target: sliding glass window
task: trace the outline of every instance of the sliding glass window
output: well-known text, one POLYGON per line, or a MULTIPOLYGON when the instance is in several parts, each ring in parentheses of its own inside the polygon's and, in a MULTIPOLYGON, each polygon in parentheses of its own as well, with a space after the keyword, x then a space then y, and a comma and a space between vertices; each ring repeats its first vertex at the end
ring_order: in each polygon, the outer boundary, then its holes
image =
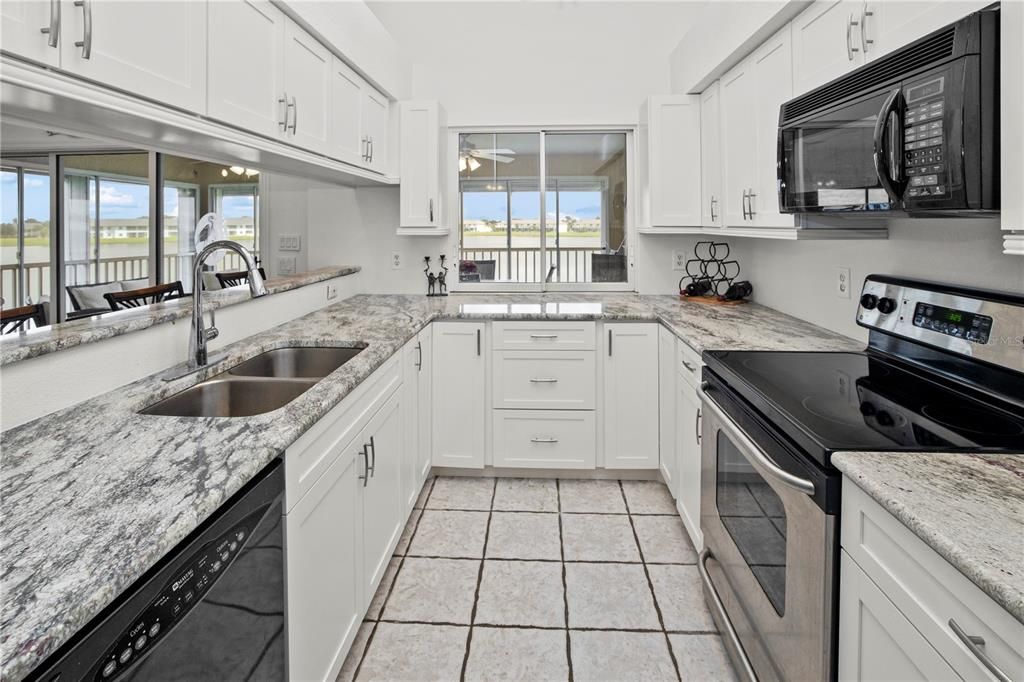
POLYGON ((609 282, 625 289, 628 281, 625 198, 627 186, 627 135, 623 132, 535 132, 518 133, 467 133, 459 134, 460 284, 540 284, 544 288, 609 282))
POLYGON ((44 302, 50 293, 50 182, 47 166, 47 158, 5 160, 0 170, 0 304, 8 308, 44 302))

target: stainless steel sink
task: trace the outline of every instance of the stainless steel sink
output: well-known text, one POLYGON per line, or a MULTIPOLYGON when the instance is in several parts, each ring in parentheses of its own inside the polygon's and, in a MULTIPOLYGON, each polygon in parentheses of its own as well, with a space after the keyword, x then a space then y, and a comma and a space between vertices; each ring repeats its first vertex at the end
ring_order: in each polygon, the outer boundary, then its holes
POLYGON ((187 417, 246 417, 273 411, 289 403, 360 352, 363 348, 319 347, 287 347, 264 352, 194 386, 140 411, 142 414, 187 417))
POLYGON ((279 377, 284 378, 323 378, 364 350, 361 348, 317 347, 287 347, 268 351, 243 362, 228 370, 228 374, 239 376, 279 377))
POLYGON ((244 417, 270 412, 287 404, 312 387, 317 381, 306 379, 264 379, 248 377, 233 377, 226 374, 221 374, 174 395, 141 411, 142 414, 187 417, 244 417))

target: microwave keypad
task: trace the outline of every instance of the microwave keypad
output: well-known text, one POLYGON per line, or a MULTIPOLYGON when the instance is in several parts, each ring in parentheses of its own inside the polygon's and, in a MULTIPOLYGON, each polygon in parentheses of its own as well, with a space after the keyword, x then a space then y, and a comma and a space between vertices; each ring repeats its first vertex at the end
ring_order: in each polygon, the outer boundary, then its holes
POLYGON ((922 197, 946 194, 943 124, 944 102, 942 98, 922 103, 916 103, 907 109, 904 120, 904 150, 908 180, 907 197, 922 197))

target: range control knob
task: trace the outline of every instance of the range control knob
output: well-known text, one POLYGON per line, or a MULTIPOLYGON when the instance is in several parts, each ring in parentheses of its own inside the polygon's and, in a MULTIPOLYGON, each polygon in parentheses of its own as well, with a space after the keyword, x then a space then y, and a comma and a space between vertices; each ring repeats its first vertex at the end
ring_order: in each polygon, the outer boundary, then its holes
POLYGON ((892 426, 895 422, 892 416, 887 411, 881 410, 877 412, 875 419, 880 426, 887 427, 892 426))
POLYGON ((880 312, 884 314, 892 313, 897 307, 896 301, 887 297, 883 297, 878 300, 877 307, 880 312))
POLYGON ((878 298, 876 295, 868 293, 864 293, 860 299, 860 305, 867 310, 874 310, 878 302, 878 298))

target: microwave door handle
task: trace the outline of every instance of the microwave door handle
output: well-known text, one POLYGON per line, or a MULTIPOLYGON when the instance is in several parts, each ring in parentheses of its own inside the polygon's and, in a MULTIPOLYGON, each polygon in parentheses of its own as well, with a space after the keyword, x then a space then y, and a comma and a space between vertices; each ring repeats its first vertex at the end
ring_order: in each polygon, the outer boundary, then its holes
POLYGON ((893 154, 892 150, 885 150, 885 135, 891 114, 897 110, 901 91, 897 88, 888 95, 880 111, 874 128, 873 145, 873 161, 876 174, 880 182, 890 198, 890 203, 897 203, 901 197, 890 175, 892 171, 887 154, 893 154))

